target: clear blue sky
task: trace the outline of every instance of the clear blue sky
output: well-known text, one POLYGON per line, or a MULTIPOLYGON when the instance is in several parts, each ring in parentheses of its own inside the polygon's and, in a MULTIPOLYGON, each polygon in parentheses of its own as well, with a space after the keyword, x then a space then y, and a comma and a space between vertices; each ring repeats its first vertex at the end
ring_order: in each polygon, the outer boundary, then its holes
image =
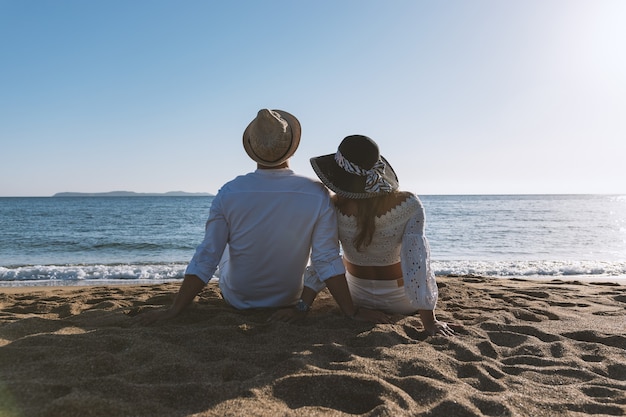
POLYGON ((221 184, 256 167, 241 146, 242 131, 261 107, 289 110, 300 119, 303 127, 302 143, 290 164, 295 171, 314 177, 308 161, 311 156, 333 153, 342 138, 355 132, 374 138, 400 177, 401 188, 423 194, 542 193, 626 193, 626 0, 425 1, 417 0, 216 1, 170 0, 44 1, 0 0, 0 196, 45 196, 64 191, 217 192, 221 184))

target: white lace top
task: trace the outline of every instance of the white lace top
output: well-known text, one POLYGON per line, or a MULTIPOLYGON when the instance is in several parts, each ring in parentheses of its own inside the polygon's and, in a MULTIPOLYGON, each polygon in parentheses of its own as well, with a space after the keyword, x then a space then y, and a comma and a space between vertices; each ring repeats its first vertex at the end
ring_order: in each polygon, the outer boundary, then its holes
POLYGON ((434 274, 430 266, 430 249, 428 241, 425 235, 425 215, 423 205, 417 196, 411 194, 406 200, 383 215, 375 219, 375 230, 372 241, 368 246, 362 248, 359 253, 352 243, 357 233, 356 217, 342 214, 337 209, 338 217, 339 238, 341 242, 345 258, 350 262, 356 265, 371 266, 380 266, 391 265, 401 261, 405 292, 411 303, 419 309, 434 310, 438 296, 438 291, 434 274))

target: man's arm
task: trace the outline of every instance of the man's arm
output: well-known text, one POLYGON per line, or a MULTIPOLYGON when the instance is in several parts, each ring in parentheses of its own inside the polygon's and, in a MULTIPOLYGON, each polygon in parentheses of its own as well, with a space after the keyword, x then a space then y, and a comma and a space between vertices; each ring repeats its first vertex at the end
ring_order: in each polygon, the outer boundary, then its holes
POLYGON ((206 284, 198 277, 194 275, 185 275, 183 282, 173 303, 167 310, 158 310, 145 313, 139 316, 139 322, 144 325, 148 325, 157 322, 171 319, 177 316, 190 305, 194 298, 202 291, 206 284))

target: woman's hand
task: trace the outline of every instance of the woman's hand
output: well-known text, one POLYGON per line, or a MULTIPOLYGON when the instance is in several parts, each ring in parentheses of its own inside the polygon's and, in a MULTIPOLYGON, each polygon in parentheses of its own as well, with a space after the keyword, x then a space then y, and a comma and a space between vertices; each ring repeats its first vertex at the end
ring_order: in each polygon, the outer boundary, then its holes
POLYGON ((423 324, 428 334, 431 336, 439 335, 440 336, 453 336, 455 333, 448 325, 447 323, 437 320, 433 310, 418 310, 423 324))

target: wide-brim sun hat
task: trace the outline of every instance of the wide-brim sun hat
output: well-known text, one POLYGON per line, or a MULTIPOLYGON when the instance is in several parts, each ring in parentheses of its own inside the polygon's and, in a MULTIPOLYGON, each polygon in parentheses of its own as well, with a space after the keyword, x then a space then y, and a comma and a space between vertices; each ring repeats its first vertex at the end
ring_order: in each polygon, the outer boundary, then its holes
POLYGON ((277 110, 261 109, 254 120, 252 120, 245 130, 243 136, 243 145, 246 152, 251 158, 259 164, 264 166, 273 167, 280 165, 291 157, 299 146, 301 134, 301 126, 297 118, 288 112, 281 110, 277 110))
POLYGON ((345 198, 360 199, 370 198, 389 193, 398 189, 399 185, 397 175, 386 159, 380 155, 378 146, 371 138, 361 135, 352 135, 347 137, 340 143, 337 153, 310 158, 310 162, 320 181, 336 194, 345 198))

